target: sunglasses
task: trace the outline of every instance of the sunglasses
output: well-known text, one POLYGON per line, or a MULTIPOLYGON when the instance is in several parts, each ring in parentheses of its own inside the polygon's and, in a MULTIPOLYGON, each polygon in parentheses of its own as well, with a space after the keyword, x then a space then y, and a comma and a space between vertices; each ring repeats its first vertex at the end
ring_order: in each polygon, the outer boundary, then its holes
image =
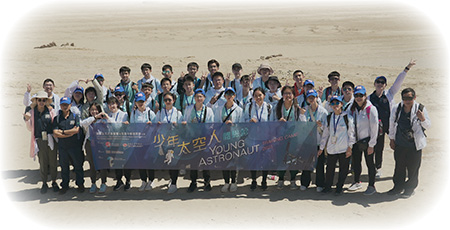
POLYGON ((328 80, 333 81, 338 81, 340 79, 338 78, 331 78, 328 80))
POLYGON ((330 102, 331 107, 332 106, 341 104, 340 103, 339 101, 333 101, 335 102, 330 102))
POLYGON ((355 94, 354 97, 357 98, 361 98, 365 96, 362 94, 355 94))
POLYGON ((171 72, 167 70, 162 72, 163 74, 167 74, 171 73, 171 72))
POLYGON ((411 101, 415 98, 413 97, 402 97, 402 100, 405 101, 411 101))
POLYGON ((46 99, 37 99, 38 102, 46 102, 48 100, 46 99))
POLYGON ((114 95, 117 97, 121 97, 125 95, 125 94, 118 93, 114 95))
POLYGON ((352 91, 352 88, 347 87, 349 88, 344 88, 341 90, 346 91, 352 91))
POLYGON ((381 80, 377 80, 376 83, 379 84, 385 84, 386 82, 381 80))
POLYGON ((165 97, 164 102, 171 102, 173 100, 169 98, 166 98, 165 97))

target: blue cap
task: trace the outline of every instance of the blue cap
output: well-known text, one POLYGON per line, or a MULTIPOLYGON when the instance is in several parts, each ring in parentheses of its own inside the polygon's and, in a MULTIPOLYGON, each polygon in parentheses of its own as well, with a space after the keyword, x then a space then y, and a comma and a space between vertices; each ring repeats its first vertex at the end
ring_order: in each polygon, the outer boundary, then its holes
POLYGON ((317 97, 318 96, 317 92, 313 89, 309 90, 308 90, 306 94, 306 97, 308 97, 312 96, 317 97))
POLYGON ((104 78, 104 76, 100 73, 98 73, 94 75, 94 79, 100 78, 98 77, 104 78))
POLYGON ((359 85, 355 87, 354 91, 354 95, 359 94, 364 94, 362 95, 366 94, 366 90, 364 86, 360 85, 359 85))
POLYGON ((235 94, 236 94, 235 90, 231 87, 227 87, 224 92, 226 94, 228 93, 226 92, 232 91, 234 95, 235 94))
POLYGON ((336 100, 342 103, 343 101, 342 102, 342 97, 340 96, 335 95, 330 98, 330 102, 333 102, 331 101, 336 100))
POLYGON ((380 76, 376 77, 375 81, 379 80, 377 79, 383 79, 386 83, 387 81, 387 80, 385 76, 380 76))
POLYGON ((145 94, 142 92, 140 92, 135 95, 135 99, 136 103, 138 101, 145 101, 146 99, 145 94))
POLYGON ((304 86, 308 85, 308 84, 313 86, 314 88, 315 85, 313 81, 311 80, 306 80, 303 85, 304 86))
POLYGON ((69 104, 70 106, 71 102, 71 98, 67 97, 62 97, 60 100, 60 104, 69 104))
POLYGON ((205 96, 206 95, 204 90, 200 88, 198 89, 196 89, 194 93, 194 95, 198 94, 199 93, 205 96))
POLYGON ((121 86, 117 86, 116 88, 115 86, 115 91, 113 92, 118 92, 123 93, 124 91, 123 87, 121 86))
POLYGON ((74 93, 79 92, 83 94, 84 92, 84 88, 80 86, 79 86, 72 92, 74 93))

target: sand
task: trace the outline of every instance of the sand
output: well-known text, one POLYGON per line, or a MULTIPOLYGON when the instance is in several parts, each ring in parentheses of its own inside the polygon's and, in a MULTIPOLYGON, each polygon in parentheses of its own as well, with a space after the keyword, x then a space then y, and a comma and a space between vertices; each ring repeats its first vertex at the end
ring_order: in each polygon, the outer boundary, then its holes
MULTIPOLYGON (((252 4, 248 2, 218 5, 210 3, 198 4, 136 2, 132 4, 46 4, 36 8, 20 19, 6 37, 3 49, 2 78, 6 79, 0 92, 2 99, 2 113, 3 146, 1 167, 5 199, 11 202, 2 218, 16 228, 27 226, 43 228, 153 228, 164 229, 185 228, 189 229, 262 228, 399 228, 406 226, 427 226, 428 221, 440 221, 435 211, 443 205, 447 185, 445 164, 447 160, 443 143, 448 139, 444 133, 447 114, 441 108, 446 105, 443 99, 447 84, 445 80, 447 51, 442 34, 426 15, 408 4, 372 4, 355 2, 324 4, 252 4), (376 76, 383 75, 388 77, 388 87, 413 57, 418 63, 408 74, 402 88, 413 87, 417 93, 417 100, 426 106, 433 124, 431 129, 427 130, 428 146, 424 149, 418 188, 415 195, 408 199, 402 199, 384 194, 393 186, 392 179, 394 165, 393 152, 386 146, 381 179, 376 182, 377 194, 367 197, 361 192, 348 192, 340 197, 317 194, 313 185, 306 191, 276 190, 274 181, 269 181, 270 190, 250 192, 250 181, 246 173, 241 173, 237 193, 220 194, 222 180, 219 172, 213 175, 213 191, 187 194, 188 179, 180 177, 178 191, 171 195, 166 194, 167 173, 158 173, 157 188, 150 192, 138 193, 137 188, 140 184, 137 171, 133 172, 132 190, 128 192, 112 192, 113 178, 109 178, 107 195, 79 194, 72 190, 63 196, 50 192, 41 196, 38 164, 28 157, 29 134, 21 117, 24 108, 22 100, 28 82, 35 92, 41 90, 43 80, 50 77, 56 81, 55 92, 62 96, 65 89, 73 80, 91 78, 97 72, 103 73, 107 85, 113 86, 119 82, 118 70, 123 64, 131 68, 131 79, 136 82, 141 78, 140 65, 146 61, 153 66, 153 75, 161 79, 161 67, 165 64, 172 64, 175 78, 186 71, 186 64, 194 60, 200 64, 199 74, 207 71, 206 62, 213 58, 220 62, 220 72, 229 73, 234 62, 241 63, 246 74, 251 73, 263 62, 268 61, 283 84, 288 80, 292 84, 292 71, 300 69, 319 86, 328 86, 326 75, 335 69, 341 73, 341 83, 346 80, 365 85, 370 93, 373 89, 373 81, 376 76), (56 46, 33 49, 54 42, 56 46), (265 61, 260 58, 272 55, 276 56, 265 61)), ((363 188, 367 187, 367 171, 363 163, 363 188)), ((85 187, 90 187, 90 179, 86 177, 85 187)))

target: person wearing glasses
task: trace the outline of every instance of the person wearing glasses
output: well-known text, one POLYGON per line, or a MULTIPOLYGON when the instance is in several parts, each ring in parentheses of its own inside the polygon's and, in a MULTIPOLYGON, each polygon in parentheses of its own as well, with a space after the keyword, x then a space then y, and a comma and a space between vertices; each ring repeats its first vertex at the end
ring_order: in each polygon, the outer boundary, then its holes
POLYGON ((408 71, 416 64, 415 60, 411 60, 405 68, 397 77, 395 81, 391 87, 386 91, 387 83, 387 78, 383 76, 379 76, 374 80, 375 91, 369 95, 369 99, 371 102, 377 109, 379 115, 380 123, 380 127, 378 136, 377 143, 374 148, 375 154, 375 162, 377 171, 376 176, 377 178, 381 177, 381 173, 383 153, 385 138, 385 134, 389 132, 389 122, 390 112, 393 105, 393 101, 395 94, 399 91, 408 71))
POLYGON ((355 87, 354 96, 354 102, 348 111, 350 116, 352 116, 355 126, 355 134, 356 142, 353 146, 352 153, 352 165, 354 172, 354 183, 349 187, 348 191, 355 191, 362 188, 360 177, 362 169, 361 168, 362 157, 363 152, 369 174, 369 184, 366 191, 365 190, 364 195, 372 195, 377 192, 374 185, 375 183, 375 176, 376 172, 374 160, 374 146, 375 146, 378 134, 378 113, 376 109, 367 98, 365 86, 359 85, 355 87))
POLYGON ((48 189, 47 180, 48 182, 48 174, 50 173, 53 191, 58 193, 59 187, 56 182, 57 174, 57 151, 54 144, 53 134, 52 121, 55 116, 55 111, 51 105, 51 99, 46 91, 40 91, 30 99, 32 102, 30 106, 27 106, 24 115, 24 120, 28 129, 31 133, 30 157, 35 158, 36 154, 39 159, 39 169, 41 178, 43 183, 40 192, 41 194, 45 194, 48 189))
POLYGON ((426 136, 424 131, 432 125, 426 109, 423 105, 415 101, 416 99, 416 92, 411 88, 406 88, 401 92, 402 100, 399 104, 393 106, 390 117, 390 125, 389 132, 390 146, 394 151, 395 166, 393 178, 394 186, 387 194, 398 195, 403 191, 402 196, 406 198, 412 196, 416 187, 418 186, 418 175, 421 162, 422 150, 426 145, 426 136), (409 179, 405 181, 407 174, 409 179))
POLYGON ((323 91, 321 86, 319 89, 319 97, 320 97, 322 101, 328 101, 329 103, 329 98, 330 100, 331 96, 341 96, 342 94, 342 92, 339 86, 340 77, 340 73, 336 71, 332 71, 328 76, 328 82, 332 85, 328 87, 323 91))

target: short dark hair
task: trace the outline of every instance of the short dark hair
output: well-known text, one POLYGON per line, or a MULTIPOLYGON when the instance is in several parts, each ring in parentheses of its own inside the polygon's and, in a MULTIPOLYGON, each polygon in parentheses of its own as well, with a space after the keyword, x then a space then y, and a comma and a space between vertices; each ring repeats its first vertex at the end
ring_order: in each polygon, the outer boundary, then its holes
POLYGON ((49 82, 51 82, 55 87, 55 84, 53 80, 49 78, 47 79, 45 79, 43 83, 43 85, 44 87, 46 83, 49 82))
POLYGON ((207 62, 208 69, 210 65, 214 63, 217 65, 218 68, 220 65, 218 61, 214 59, 212 59, 207 62))
POLYGON ((172 66, 168 64, 167 64, 162 67, 162 71, 163 71, 167 69, 169 69, 172 73, 173 71, 172 66))
POLYGON ((151 83, 145 82, 147 83, 143 83, 141 87, 141 89, 145 88, 149 88, 153 89, 154 87, 151 83))
MULTIPOLYGON (((100 114, 103 110, 102 107, 103 106, 95 102, 89 106, 88 111, 93 107, 97 107, 96 108, 100 114)), ((89 116, 91 116, 90 114, 89 112, 89 116)))
POLYGON ((145 63, 141 65, 141 71, 145 70, 143 69, 146 68, 150 68, 148 69, 152 70, 152 66, 150 64, 146 63, 145 63))
POLYGON ((224 77, 222 73, 220 72, 216 72, 212 75, 212 79, 213 81, 215 77, 219 76, 223 78, 224 80, 224 77))
POLYGON ((336 71, 332 71, 328 76, 328 79, 332 77, 337 76, 339 79, 340 77, 340 73, 336 71))
POLYGON ((403 95, 411 92, 414 98, 416 95, 415 90, 409 87, 404 89, 403 89, 401 93, 401 96, 403 96, 403 95))
POLYGON ((198 69, 199 69, 199 65, 195 62, 190 62, 189 64, 188 62, 187 68, 192 67, 190 66, 195 67, 198 69))
POLYGON ((115 105, 116 103, 118 107, 120 104, 119 105, 119 100, 115 97, 109 97, 107 100, 107 105, 115 103, 115 105))
POLYGON ((293 72, 293 77, 296 73, 300 72, 303 76, 303 71, 301 70, 296 70, 293 72))
POLYGON ((162 85, 164 81, 169 81, 170 86, 172 83, 171 79, 167 78, 163 77, 165 78, 162 78, 160 82, 161 84, 162 85))
POLYGON ((355 88, 355 86, 353 82, 349 81, 345 81, 342 85, 342 89, 343 88, 348 85, 349 86, 353 89, 355 88))
POLYGON ((119 70, 119 73, 126 72, 130 73, 131 71, 131 69, 130 68, 126 66, 122 66, 119 70))
POLYGON ((236 63, 232 65, 232 70, 241 70, 242 69, 242 65, 240 63, 236 63))
POLYGON ((260 91, 263 95, 267 95, 265 94, 265 90, 261 87, 257 87, 257 88, 253 90, 253 97, 256 91, 260 91))
POLYGON ((87 93, 92 91, 93 92, 94 92, 97 97, 97 93, 94 87, 90 86, 91 87, 86 88, 85 93, 85 97, 87 94, 87 93))
POLYGON ((171 92, 168 92, 163 94, 163 100, 164 98, 164 97, 168 95, 171 96, 175 103, 176 99, 176 95, 171 92))
POLYGON ((186 77, 185 75, 184 82, 183 84, 187 82, 190 82, 195 83, 195 82, 194 78, 188 75, 186 77))
POLYGON ((250 80, 250 76, 248 75, 244 75, 241 77, 241 81, 244 80, 250 80))

